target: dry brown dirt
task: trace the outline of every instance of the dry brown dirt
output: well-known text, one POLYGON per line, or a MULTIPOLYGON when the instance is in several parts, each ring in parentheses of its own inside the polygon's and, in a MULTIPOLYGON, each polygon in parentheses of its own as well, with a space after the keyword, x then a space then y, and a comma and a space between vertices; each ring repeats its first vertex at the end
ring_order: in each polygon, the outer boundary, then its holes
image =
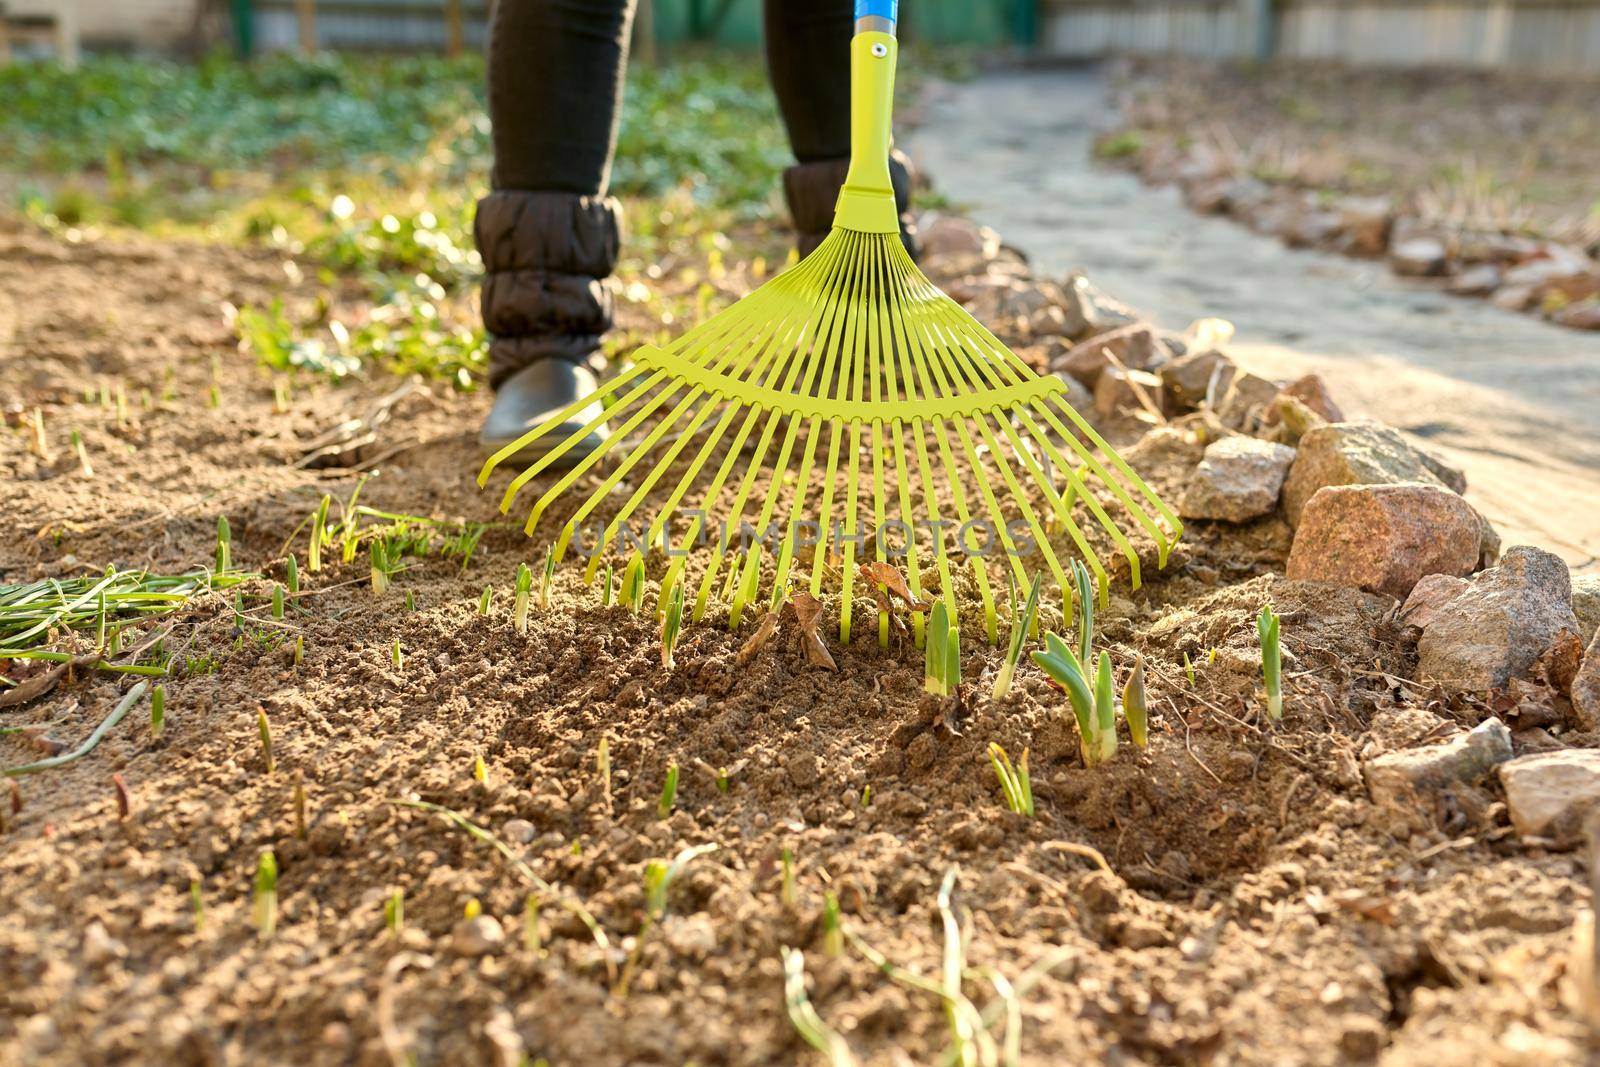
MULTIPOLYGON (((1572 1062, 1592 1052, 1559 995, 1571 923, 1588 897, 1578 858, 1521 845, 1493 798, 1425 833, 1403 834, 1365 798, 1359 756, 1424 740, 1405 727, 1432 714, 1469 726, 1487 709, 1443 702, 1408 679, 1415 653, 1389 599, 1283 579, 1288 529, 1272 518, 1237 534, 1202 525, 1141 591, 1117 585, 1101 633, 1121 665, 1141 651, 1151 663, 1152 741, 1097 770, 1083 768, 1064 701, 1032 666, 998 705, 987 694, 1000 654, 969 636, 960 709, 922 697, 920 653, 901 640, 882 651, 865 625, 825 673, 782 639, 745 666, 733 661, 745 637, 709 621, 687 627, 673 672, 660 669, 654 616, 603 607, 570 567, 525 636, 509 620, 513 571, 538 551, 513 524, 491 526, 473 560, 415 559, 386 598, 371 594, 360 562, 312 576, 281 630, 305 639, 299 668, 263 607, 268 581, 248 586, 243 632, 224 597, 201 598, 178 614, 167 647, 217 668, 168 680, 167 730, 152 741, 139 709, 86 760, 20 781, 19 811, 0 795, 0 1064, 133 1064, 767 1064, 816 1062, 785 1016, 780 947, 805 949, 814 1006, 866 1064, 938 1063, 950 1036, 938 998, 894 981, 853 950, 828 958, 819 919, 825 891, 838 893, 846 929, 902 967, 937 978, 943 935, 934 897, 950 869, 971 963, 1016 979, 1041 960, 1054 966, 1020 995, 1023 1063, 1454 1064, 1572 1062), (1270 598, 1283 616, 1289 710, 1281 727, 1266 724, 1257 694, 1254 613, 1270 598), (1038 817, 1009 815, 983 752, 991 740, 1031 751, 1038 817), (646 862, 714 843, 672 886, 667 917, 640 943, 646 862), (608 956, 570 912, 544 899, 537 949, 522 942, 527 870, 591 911, 614 949, 608 956), (281 863, 278 934, 263 941, 251 920, 251 883, 262 849, 281 863), (459 952, 455 932, 470 899, 505 925, 506 942, 480 958, 459 952), (448 807, 505 839, 520 867, 442 817, 398 803, 413 797, 448 807), (668 762, 684 768, 675 812, 659 820, 655 807, 668 762), (273 723, 276 769, 267 774, 257 739, 257 709, 273 723), (386 930, 383 901, 404 889, 404 931, 386 930), (602 738, 615 769, 608 796, 593 769, 602 738), (723 793, 697 765, 742 767, 723 793), (784 900, 781 854, 793 853, 796 893, 784 900), (127 782, 132 810, 120 821, 112 774, 127 782), (307 832, 296 834, 295 782, 306 792, 307 832), (205 912, 197 929, 189 893, 197 880, 205 912), (497 591, 490 615, 477 613, 485 583, 497 591), (531 823, 529 841, 510 838, 509 820, 531 823)), ((271 571, 323 492, 347 498, 357 476, 292 469, 295 444, 393 387, 392 381, 305 390, 275 415, 270 381, 236 350, 217 308, 291 289, 276 254, 140 240, 77 243, 12 226, 0 230, 0 358, 9 406, 44 407, 56 457, 41 461, 18 428, 5 435, 0 581, 136 564, 176 572, 210 560, 217 516, 230 518, 241 565, 271 571), (118 423, 81 391, 100 375, 177 395, 118 423), (80 428, 97 474, 84 478, 65 440, 80 428), (206 406, 213 357, 220 360, 223 407, 206 406)), ((494 522, 496 495, 477 490, 474 431, 488 398, 433 388, 406 400, 395 422, 419 442, 381 464, 361 494, 371 506, 452 519, 494 522)), ((82 675, 5 722, 47 724, 61 738, 81 738, 128 686, 112 676, 82 675)), ((13 735, 0 738, 0 765, 34 758, 13 735)), ((981 1007, 996 1002, 992 985, 976 976, 964 988, 981 1007)), ((1160 448, 1133 452, 1159 482, 1160 448)))

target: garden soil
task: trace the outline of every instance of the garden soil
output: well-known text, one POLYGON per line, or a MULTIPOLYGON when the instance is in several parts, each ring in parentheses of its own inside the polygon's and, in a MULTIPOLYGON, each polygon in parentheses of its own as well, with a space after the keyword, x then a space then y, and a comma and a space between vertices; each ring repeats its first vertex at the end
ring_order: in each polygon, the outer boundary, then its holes
MULTIPOLYGON (((937 982, 945 936, 936 902, 946 877, 973 969, 965 994, 1003 1021, 992 973, 1014 983, 1026 1064, 1568 1063, 1591 1055, 1584 1028, 1560 1001, 1572 922, 1589 899, 1579 858, 1523 845, 1490 787, 1460 810, 1399 813, 1374 809, 1361 783, 1360 759, 1482 721, 1486 707, 1443 698, 1412 681, 1415 648, 1390 599, 1282 578, 1290 533, 1280 520, 1196 530, 1141 590, 1117 583, 1100 632, 1119 664, 1148 658, 1152 740, 1101 769, 1084 769, 1064 699, 1029 665, 999 703, 987 695, 1000 654, 965 620, 965 682, 959 702, 923 696, 920 653, 898 634, 884 650, 868 625, 846 646, 824 627, 837 672, 809 665, 787 629, 746 663, 735 657, 756 625, 688 624, 671 671, 661 669, 655 616, 605 606, 568 566, 524 636, 510 622, 512 575, 541 550, 476 487, 475 431, 489 397, 427 385, 399 401, 360 499, 376 508, 492 524, 471 559, 413 558, 386 597, 368 589, 364 560, 310 575, 281 632, 304 639, 300 666, 264 609, 268 580, 248 584, 242 617, 222 593, 199 598, 166 622, 165 647, 191 668, 167 682, 166 731, 152 740, 142 706, 89 757, 0 794, 0 1064, 28 1064, 784 1064, 819 1061, 786 1017, 781 948, 804 949, 811 1003, 865 1064, 940 1064, 951 1036, 940 1000, 868 962, 861 947, 937 982), (1254 615, 1269 599, 1283 616, 1288 713, 1276 728, 1261 713, 1254 615), (990 741, 1030 754, 1038 817, 1008 814, 984 752, 990 741), (280 864, 277 934, 264 940, 252 919, 251 880, 267 847, 280 864), (665 918, 646 930, 645 865, 709 844, 671 883, 665 918), (826 893, 837 895, 850 944, 830 956, 821 918, 826 893), (505 843, 502 852, 414 799, 453 810, 505 843), (683 768, 674 810, 656 811, 669 762, 683 768), (386 928, 385 901, 404 890, 403 928, 386 928), (257 712, 272 724, 274 768, 264 764, 257 712), (463 923, 470 900, 504 929, 463 923), (526 937, 526 902, 537 889, 536 939, 526 937), (613 768, 608 788, 595 769, 602 740, 613 768), (600 925, 605 949, 573 911, 580 904, 600 925)), ((278 414, 269 379, 238 353, 220 305, 313 299, 276 253, 137 239, 72 241, 0 223, 0 346, 8 421, 42 406, 54 455, 36 457, 19 428, 5 436, 0 581, 71 575, 115 564, 178 572, 210 561, 218 515, 230 519, 238 564, 279 576, 286 546, 304 555, 305 520, 324 493, 348 499, 358 475, 294 468, 300 443, 394 389, 393 380, 298 391, 278 414), (122 378, 135 398, 125 421, 82 394, 87 384, 122 378), (95 468, 85 477, 67 439, 75 427, 95 468)), ((83 738, 129 686, 115 676, 80 672, 6 723, 40 723, 61 739, 83 738)), ((1124 436, 1132 460, 1161 484, 1185 446, 1124 436)), ((16 735, 0 738, 7 767, 38 755, 16 735)))

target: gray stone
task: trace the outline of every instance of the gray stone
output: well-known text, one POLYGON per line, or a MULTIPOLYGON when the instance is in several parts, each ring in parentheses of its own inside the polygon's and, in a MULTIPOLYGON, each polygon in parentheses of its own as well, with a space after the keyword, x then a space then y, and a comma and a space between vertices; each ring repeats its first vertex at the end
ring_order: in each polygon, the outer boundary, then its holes
POLYGON ((1512 758, 1511 734, 1499 718, 1490 718, 1467 733, 1457 736, 1444 744, 1399 750, 1380 755, 1364 763, 1363 774, 1369 794, 1377 805, 1413 811, 1428 806, 1428 796, 1459 784, 1470 785, 1484 778, 1494 767, 1512 758))
POLYGON ((1054 373, 1071 375, 1092 389, 1096 387, 1102 373, 1116 361, 1131 370, 1148 371, 1160 366, 1170 358, 1170 352, 1149 324, 1138 323, 1095 335, 1053 360, 1050 368, 1054 373))
POLYGON ((930 221, 924 219, 919 226, 917 242, 921 254, 930 260, 952 257, 974 257, 984 260, 993 259, 1000 251, 1000 236, 993 230, 965 217, 940 215, 930 221))
POLYGON ((1580 637, 1584 643, 1591 642, 1600 630, 1600 573, 1572 576, 1572 607, 1579 626, 1580 637))
POLYGON ((1559 845, 1571 847, 1583 841, 1584 821, 1600 801, 1600 751, 1589 749, 1567 749, 1524 756, 1499 766, 1499 778, 1505 789, 1509 814, 1516 831, 1525 836, 1552 839, 1559 845))
POLYGON ((1589 644, 1571 688, 1571 698, 1576 718, 1581 729, 1593 730, 1600 726, 1600 633, 1597 633, 1589 644))
POLYGON ((1404 599, 1424 577, 1438 573, 1463 577, 1475 570, 1480 554, 1481 518, 1464 498, 1437 484, 1403 483, 1391 485, 1359 485, 1325 486, 1314 495, 1303 510, 1286 565, 1286 574, 1290 579, 1331 582, 1404 599))
POLYGON ((1513 546, 1498 565, 1477 575, 1469 588, 1439 609, 1423 629, 1419 644, 1418 677, 1458 690, 1482 693, 1503 690, 1512 678, 1525 676, 1534 663, 1565 633, 1578 634, 1577 622, 1571 607, 1571 582, 1565 562, 1547 552, 1528 546, 1513 546))
POLYGON ((453 932, 451 944, 454 951, 462 956, 477 957, 496 951, 505 941, 504 930, 499 921, 491 916, 481 914, 475 918, 459 922, 453 932))
POLYGON ((1292 447, 1240 436, 1222 439, 1208 446, 1201 461, 1192 474, 1179 502, 1179 512, 1184 518, 1211 519, 1238 523, 1251 520, 1275 510, 1284 480, 1296 453, 1292 447))
POLYGON ((1129 308, 1102 293, 1082 275, 1073 275, 1064 281, 1059 305, 1065 311, 1070 336, 1078 339, 1107 332, 1134 323, 1137 317, 1129 308))
POLYGON ((1392 268, 1398 274, 1410 276, 1431 276, 1445 273, 1448 265, 1448 250, 1442 241, 1432 237, 1413 237, 1395 242, 1389 249, 1389 261, 1392 268))
POLYGON ((1283 498, 1285 513, 1292 526, 1298 523, 1306 503, 1316 491, 1326 486, 1415 482, 1453 488, 1435 472, 1434 464, 1391 427, 1371 420, 1355 420, 1312 427, 1300 439, 1296 460, 1285 483, 1283 498))
POLYGON ((1214 349, 1207 349, 1182 356, 1163 365, 1156 372, 1161 379, 1172 409, 1176 411, 1184 411, 1196 409, 1204 402, 1211 381, 1220 368, 1226 369, 1234 366, 1228 356, 1214 349))
POLYGON ((1217 401, 1216 411, 1219 418, 1226 424, 1235 429, 1254 429, 1261 421, 1266 411, 1278 395, 1282 388, 1279 383, 1249 372, 1236 371, 1228 382, 1226 390, 1217 401))
POLYGON ((1437 573, 1425 576, 1419 580, 1405 601, 1400 613, 1401 620, 1409 625, 1420 628, 1424 627, 1435 618, 1440 610, 1470 588, 1472 584, 1465 577, 1437 573))

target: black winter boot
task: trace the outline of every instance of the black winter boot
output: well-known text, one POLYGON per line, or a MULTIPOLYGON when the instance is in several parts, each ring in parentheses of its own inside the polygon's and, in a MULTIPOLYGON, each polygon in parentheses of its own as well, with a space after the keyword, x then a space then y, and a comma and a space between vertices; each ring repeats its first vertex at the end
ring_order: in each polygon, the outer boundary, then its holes
MULTIPOLYGON (((612 326, 614 303, 612 272, 620 249, 621 213, 617 200, 566 193, 499 190, 479 200, 474 228, 476 242, 486 270, 481 299, 483 322, 491 336, 489 382, 497 397, 480 433, 480 443, 491 453, 517 440, 530 429, 596 389, 602 335, 612 326)), ((519 452, 512 462, 532 462, 599 414, 598 404, 584 409, 519 452)), ((563 456, 564 463, 578 462, 604 439, 603 425, 563 456)))
MULTIPOLYGON (((783 176, 785 194, 797 236, 797 247, 802 258, 814 250, 831 231, 837 199, 849 167, 849 158, 798 164, 786 169, 783 176)), ((902 241, 914 259, 917 255, 915 229, 909 211, 913 181, 908 158, 898 150, 891 150, 889 168, 899 214, 902 241)))

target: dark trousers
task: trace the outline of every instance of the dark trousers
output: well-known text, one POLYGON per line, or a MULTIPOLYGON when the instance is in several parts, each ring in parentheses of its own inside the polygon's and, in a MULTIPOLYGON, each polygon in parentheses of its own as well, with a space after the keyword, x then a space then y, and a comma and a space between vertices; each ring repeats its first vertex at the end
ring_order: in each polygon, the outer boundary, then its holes
MULTIPOLYGON (((490 33, 488 68, 488 102, 495 155, 493 184, 496 189, 561 192, 592 196, 605 194, 614 149, 635 0, 498 0, 490 33)), ((794 153, 801 163, 840 159, 849 155, 849 45, 853 30, 853 0, 764 0, 766 55, 772 84, 794 153)))

